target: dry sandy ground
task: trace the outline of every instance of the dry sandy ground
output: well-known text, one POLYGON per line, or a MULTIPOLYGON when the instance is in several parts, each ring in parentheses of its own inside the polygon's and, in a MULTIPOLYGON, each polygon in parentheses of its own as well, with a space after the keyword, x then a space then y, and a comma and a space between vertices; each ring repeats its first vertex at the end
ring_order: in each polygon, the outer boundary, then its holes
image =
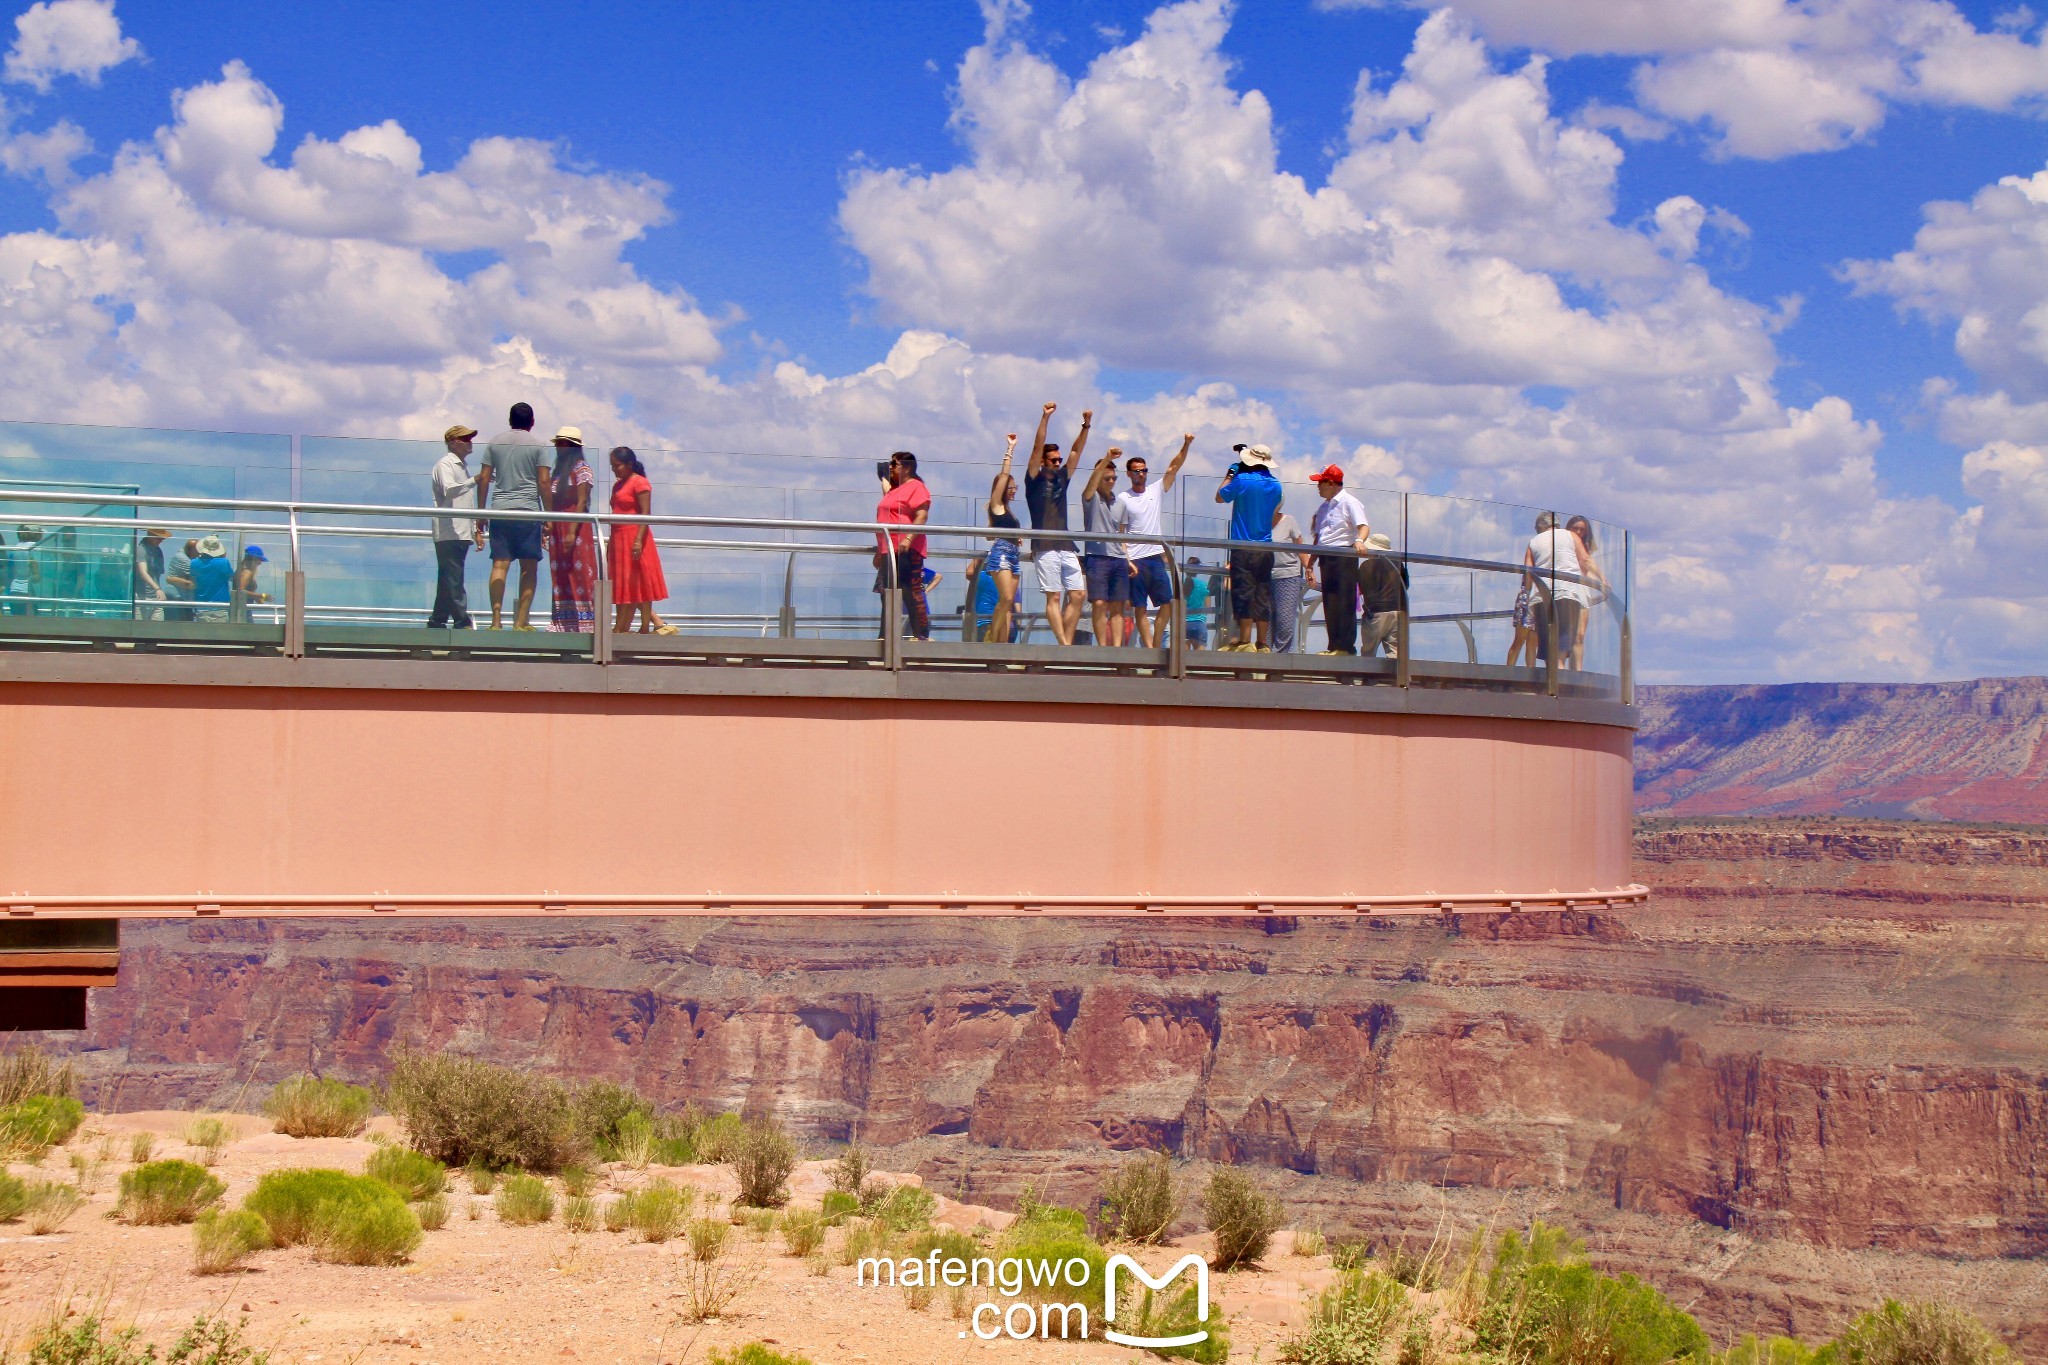
MULTIPOLYGON (((111 1138, 114 1155, 100 1170, 88 1204, 55 1235, 32 1237, 22 1223, 0 1224, 0 1323, 16 1335, 48 1317, 54 1305, 108 1298, 115 1319, 136 1322, 149 1337, 166 1341, 201 1311, 248 1315, 253 1342, 271 1349, 278 1365, 539 1361, 704 1362, 711 1350, 760 1339, 824 1365, 983 1361, 1150 1361, 1155 1358, 1107 1343, 980 1341, 951 1315, 944 1289, 920 1312, 897 1290, 855 1287, 853 1269, 834 1264, 822 1278, 784 1251, 779 1233, 761 1241, 735 1227, 736 1261, 757 1278, 724 1317, 699 1325, 684 1322, 681 1277, 689 1254, 686 1241, 641 1244, 630 1233, 571 1235, 560 1225, 509 1227, 457 1175, 446 1228, 428 1234, 408 1265, 378 1269, 321 1264, 302 1248, 259 1252, 244 1270, 215 1277, 193 1273, 190 1227, 131 1227, 110 1217, 132 1131, 157 1132, 155 1157, 199 1157, 182 1140, 190 1113, 92 1115, 78 1137, 34 1168, 18 1162, 9 1169, 29 1179, 72 1179, 69 1151, 92 1157, 111 1138)), ((1230 1318, 1234 1360, 1270 1359, 1309 1298, 1335 1277, 1326 1258, 1295 1257, 1284 1232, 1262 1270, 1211 1276, 1211 1295, 1230 1318)), ((376 1146, 367 1139, 294 1139, 273 1133, 263 1117, 228 1116, 245 1136, 227 1148, 214 1172, 228 1184, 227 1205, 238 1203, 266 1171, 293 1165, 359 1170, 376 1146)), ((733 1180, 722 1167, 607 1171, 599 1195, 633 1187, 657 1174, 729 1200, 733 1180)), ((958 1227, 999 1226, 1009 1215, 940 1198, 940 1220, 958 1227)), ((827 1186, 824 1163, 810 1162, 790 1182, 796 1205, 814 1204, 827 1186)), ((1185 1248, 1156 1248, 1138 1257, 1156 1273, 1203 1242, 1190 1238, 1185 1248)))

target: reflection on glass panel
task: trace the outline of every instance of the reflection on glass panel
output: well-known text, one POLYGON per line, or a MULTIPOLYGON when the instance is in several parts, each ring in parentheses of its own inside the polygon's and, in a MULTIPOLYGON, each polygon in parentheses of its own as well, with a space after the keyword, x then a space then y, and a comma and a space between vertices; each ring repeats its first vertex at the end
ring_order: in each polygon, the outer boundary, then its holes
POLYGON ((133 484, 99 484, 80 481, 0 478, 0 610, 9 615, 130 619, 135 616, 137 535, 133 505, 98 503, 91 500, 104 495, 133 495, 137 490, 133 484), (29 499, 23 494, 73 494, 60 503, 29 499))

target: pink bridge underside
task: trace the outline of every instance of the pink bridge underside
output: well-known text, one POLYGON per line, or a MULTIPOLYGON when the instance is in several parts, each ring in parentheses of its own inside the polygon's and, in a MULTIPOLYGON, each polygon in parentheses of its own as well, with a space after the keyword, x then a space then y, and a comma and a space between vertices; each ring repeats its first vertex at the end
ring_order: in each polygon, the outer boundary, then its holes
POLYGON ((0 712, 0 896, 15 913, 239 913, 440 906, 502 912, 545 909, 964 908, 1099 901, 1112 908, 1428 898, 1629 894, 1631 734, 1614 726, 1509 719, 1111 705, 749 697, 660 697, 19 683, 0 712))

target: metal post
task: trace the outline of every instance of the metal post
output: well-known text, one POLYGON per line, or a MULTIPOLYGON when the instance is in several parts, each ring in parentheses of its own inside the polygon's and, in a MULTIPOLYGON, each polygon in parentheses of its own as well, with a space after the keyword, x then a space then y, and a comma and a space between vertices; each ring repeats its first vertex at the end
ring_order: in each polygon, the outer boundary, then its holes
POLYGON ((1180 679, 1186 676, 1185 654, 1186 650, 1185 639, 1187 626, 1186 597, 1178 564, 1171 547, 1162 547, 1170 579, 1172 598, 1167 611, 1171 631, 1167 672, 1170 678, 1180 679))
POLYGON ((1626 529, 1623 533, 1623 550, 1620 641, 1620 679, 1621 699, 1624 705, 1634 705, 1632 666, 1632 628, 1631 535, 1626 529))
POLYGON ((883 598, 882 650, 884 664, 890 671, 900 671, 903 666, 902 627, 902 591, 899 579, 893 533, 885 533, 883 539, 888 548, 883 552, 883 563, 886 576, 886 586, 883 598))
MULTIPOLYGON (((1545 695, 1555 697, 1559 694, 1559 629, 1556 590, 1556 574, 1555 553, 1549 572, 1549 589, 1546 597, 1547 617, 1545 630, 1547 639, 1545 682, 1545 695)), ((1550 535, 1555 536, 1560 525, 1552 511, 1550 535)))
POLYGON ((284 653, 287 658, 304 658, 306 653, 305 576, 301 570, 293 568, 286 573, 286 599, 284 653))
POLYGON ((793 608, 793 587, 795 552, 790 552, 786 557, 785 573, 780 611, 778 619, 778 636, 785 639, 793 638, 795 634, 795 616, 793 608))

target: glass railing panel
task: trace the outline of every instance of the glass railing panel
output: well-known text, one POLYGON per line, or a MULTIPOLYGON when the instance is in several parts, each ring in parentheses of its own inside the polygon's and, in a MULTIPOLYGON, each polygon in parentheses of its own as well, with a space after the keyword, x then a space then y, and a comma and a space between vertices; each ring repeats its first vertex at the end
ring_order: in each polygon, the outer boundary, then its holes
MULTIPOLYGON (((344 513, 302 515, 299 564, 305 575, 309 626, 424 626, 435 596, 436 562, 429 519, 344 513), (357 533, 335 534, 338 527, 357 533)), ((301 500, 316 503, 422 507, 431 504, 431 472, 447 451, 441 442, 340 438, 305 438, 301 450, 301 500)), ((481 600, 488 554, 470 550, 465 588, 472 607, 481 600)), ((471 473, 479 461, 471 455, 471 473)))

